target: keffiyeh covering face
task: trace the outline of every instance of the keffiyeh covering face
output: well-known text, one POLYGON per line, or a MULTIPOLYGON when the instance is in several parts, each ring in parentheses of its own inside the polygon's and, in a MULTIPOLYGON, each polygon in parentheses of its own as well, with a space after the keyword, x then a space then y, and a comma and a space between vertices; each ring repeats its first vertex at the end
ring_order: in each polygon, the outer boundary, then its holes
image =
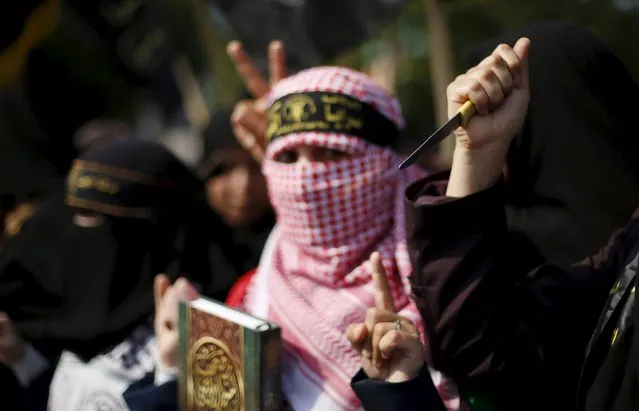
MULTIPOLYGON (((371 280, 371 274, 365 262, 372 251, 379 249, 386 257, 387 269, 398 274, 411 272, 409 263, 400 252, 400 261, 393 261, 392 257, 397 244, 394 234, 395 212, 394 196, 399 179, 392 166, 395 159, 390 151, 367 143, 355 137, 343 136, 328 136, 323 144, 318 141, 313 142, 302 136, 298 135, 275 143, 269 157, 278 151, 287 149, 299 144, 320 145, 348 153, 352 157, 329 162, 298 162, 293 164, 279 163, 270 159, 265 161, 264 172, 267 177, 271 201, 277 212, 282 238, 295 244, 302 252, 307 269, 304 275, 325 286, 333 288, 363 284, 371 280)), ((405 304, 406 297, 403 285, 398 277, 395 297, 405 304)))
MULTIPOLYGON (((268 243, 246 301, 247 311, 267 317, 281 326, 284 343, 284 393, 295 410, 356 410, 362 407, 350 387, 350 381, 362 362, 345 337, 345 329, 351 323, 363 321, 367 309, 375 304, 369 257, 373 251, 379 251, 388 274, 396 306, 401 314, 421 325, 421 320, 409 297, 410 291, 407 279, 412 269, 407 252, 403 198, 404 187, 423 173, 417 170, 398 171, 399 156, 387 147, 404 125, 398 102, 363 74, 342 68, 322 67, 304 71, 277 84, 272 91, 270 119, 271 139, 263 166, 272 203, 277 215, 277 225, 268 243), (278 154, 302 145, 336 150, 347 153, 348 157, 333 161, 284 163, 276 161, 278 154), (342 123, 327 125, 325 121, 339 114, 352 113, 355 123, 348 123, 342 115, 342 123), (295 121, 284 125, 280 118, 272 119, 279 114, 295 121), (348 133, 338 133, 339 128, 349 124, 353 126, 348 133), (375 130, 393 130, 395 135, 379 135, 375 130), (292 108, 285 105, 294 100, 302 103, 292 108), (287 128, 304 131, 277 133, 287 128), (366 127, 369 120, 380 127, 366 127)), ((453 409, 460 403, 454 393, 449 404, 453 409)))

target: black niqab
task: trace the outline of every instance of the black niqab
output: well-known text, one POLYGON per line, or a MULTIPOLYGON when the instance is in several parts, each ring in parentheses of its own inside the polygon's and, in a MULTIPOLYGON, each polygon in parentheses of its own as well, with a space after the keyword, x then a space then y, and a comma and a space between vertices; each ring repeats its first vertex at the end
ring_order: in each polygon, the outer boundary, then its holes
MULTIPOLYGON (((191 253, 186 261, 185 245, 193 215, 189 212, 200 195, 201 187, 196 178, 171 154, 157 143, 129 140, 119 140, 105 143, 94 150, 89 150, 82 160, 94 167, 85 177, 102 182, 115 181, 120 189, 111 198, 90 188, 67 190, 67 202, 71 195, 78 203, 71 208, 58 198, 38 204, 36 215, 26 222, 21 233, 10 241, 0 264, 0 311, 7 312, 19 333, 52 360, 63 350, 68 350, 87 360, 119 343, 137 327, 151 318, 153 311, 153 278, 159 273, 166 273, 173 279, 183 274, 207 289, 210 275, 204 256, 199 259, 197 253, 191 253), (116 210, 118 215, 103 214, 103 223, 92 228, 77 226, 72 215, 80 211, 100 214, 101 210, 116 210), (132 218, 118 214, 133 209, 132 203, 136 210, 147 209, 155 214, 155 218, 132 218), (143 190, 149 183, 154 191, 146 206, 135 192, 138 183, 143 190), (89 209, 78 206, 85 203, 95 208, 89 209), (163 199, 163 193, 171 198, 163 199)), ((69 185, 73 185, 74 178, 70 178, 69 185)))
POLYGON ((64 298, 60 315, 53 328, 51 337, 64 343, 64 348, 90 359, 98 349, 119 343, 131 333, 136 326, 149 317, 153 306, 153 277, 163 271, 175 280, 179 274, 179 254, 177 244, 173 244, 175 231, 144 221, 124 221, 113 219, 97 227, 87 228, 71 224, 64 239, 64 248, 56 265, 63 280, 62 287, 64 298))

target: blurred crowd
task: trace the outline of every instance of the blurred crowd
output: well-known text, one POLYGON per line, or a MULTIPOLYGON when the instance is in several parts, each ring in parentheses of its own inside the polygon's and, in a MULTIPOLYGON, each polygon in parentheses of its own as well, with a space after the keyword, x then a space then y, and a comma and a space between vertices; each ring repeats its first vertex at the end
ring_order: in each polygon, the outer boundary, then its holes
POLYGON ((229 43, 227 53, 248 92, 245 98, 211 113, 198 139, 204 153, 195 167, 158 139, 139 138, 127 123, 102 114, 72 131, 73 159, 66 176, 53 179, 44 191, 23 190, 0 197, 0 409, 17 411, 170 410, 178 409, 178 303, 204 296, 278 324, 282 330, 282 410, 497 410, 639 411, 639 310, 634 297, 639 254, 639 234, 632 214, 639 205, 639 142, 636 125, 638 85, 615 54, 591 31, 574 23, 538 23, 477 44, 466 64, 468 68, 447 87, 449 116, 470 100, 477 112, 466 128, 456 129, 452 164, 440 165, 430 161, 399 171, 404 154, 396 148, 406 124, 399 100, 372 76, 346 67, 318 66, 290 73, 283 41, 271 41, 267 52, 270 77, 266 79, 239 41, 229 43))

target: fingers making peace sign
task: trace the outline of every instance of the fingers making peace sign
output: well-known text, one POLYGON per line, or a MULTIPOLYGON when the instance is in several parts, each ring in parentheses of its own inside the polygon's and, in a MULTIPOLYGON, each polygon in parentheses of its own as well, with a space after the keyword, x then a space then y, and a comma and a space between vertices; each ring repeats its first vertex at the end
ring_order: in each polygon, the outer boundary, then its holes
POLYGON ((412 379, 424 365, 423 350, 417 328, 410 320, 397 314, 390 286, 386 272, 383 267, 379 253, 375 252, 371 256, 370 261, 375 289, 375 307, 369 308, 366 314, 364 323, 352 324, 347 328, 347 337, 353 347, 362 357, 362 368, 369 378, 384 380, 390 382, 399 382, 412 379))
POLYGON ((232 41, 227 48, 227 52, 245 86, 254 99, 242 101, 236 104, 231 119, 234 133, 239 142, 259 163, 263 161, 266 143, 265 138, 267 126, 267 104, 266 99, 271 88, 274 84, 286 77, 286 62, 284 45, 279 41, 270 42, 268 53, 269 73, 269 80, 263 77, 254 61, 248 55, 240 42, 232 41))
POLYGON ((257 66, 254 62, 248 55, 239 41, 233 41, 228 44, 227 52, 234 64, 237 72, 246 87, 255 99, 263 98, 269 92, 272 85, 286 77, 286 69, 285 52, 283 44, 279 41, 272 41, 269 46, 268 54, 269 72, 269 82, 262 76, 257 66))

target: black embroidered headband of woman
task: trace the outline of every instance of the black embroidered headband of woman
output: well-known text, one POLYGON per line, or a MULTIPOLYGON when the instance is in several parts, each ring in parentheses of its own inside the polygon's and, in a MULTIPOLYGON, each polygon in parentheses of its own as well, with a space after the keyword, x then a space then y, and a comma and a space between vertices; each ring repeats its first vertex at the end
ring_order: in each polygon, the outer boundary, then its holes
POLYGON ((148 218, 156 217, 160 213, 179 208, 178 202, 183 201, 188 190, 176 181, 160 181, 149 175, 117 167, 76 159, 67 178, 67 188, 66 203, 73 207, 119 217, 148 218))
POLYGON ((383 147, 390 146, 394 144, 399 131, 395 124, 372 106, 342 94, 323 92, 306 92, 308 93, 291 94, 278 99, 272 104, 268 112, 268 126, 266 134, 267 142, 269 143, 279 138, 293 133, 314 132, 344 134, 358 137, 372 143, 383 147))

